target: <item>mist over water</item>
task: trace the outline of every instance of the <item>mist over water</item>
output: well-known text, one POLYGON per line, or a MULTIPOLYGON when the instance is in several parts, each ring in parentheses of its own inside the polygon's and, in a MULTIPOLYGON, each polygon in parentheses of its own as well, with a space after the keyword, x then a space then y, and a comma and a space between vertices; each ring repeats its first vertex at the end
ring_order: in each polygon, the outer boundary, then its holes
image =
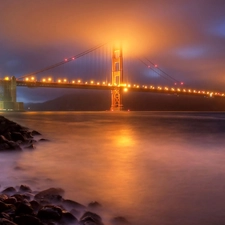
POLYGON ((103 218, 106 225, 109 217, 118 216, 124 216, 135 225, 145 225, 149 224, 158 225, 178 225, 220 224, 225 223, 225 148, 225 113, 147 112, 120 112, 116 113, 106 112, 28 112, 24 113, 10 113, 2 115, 22 125, 38 131, 51 142, 40 142, 35 150, 25 150, 21 153, 0 153, 0 161, 1 167, 0 180, 1 190, 8 186, 27 184, 34 190, 41 190, 52 186, 64 188, 66 197, 86 205, 92 201, 99 201, 103 206, 103 212, 99 213, 103 218))

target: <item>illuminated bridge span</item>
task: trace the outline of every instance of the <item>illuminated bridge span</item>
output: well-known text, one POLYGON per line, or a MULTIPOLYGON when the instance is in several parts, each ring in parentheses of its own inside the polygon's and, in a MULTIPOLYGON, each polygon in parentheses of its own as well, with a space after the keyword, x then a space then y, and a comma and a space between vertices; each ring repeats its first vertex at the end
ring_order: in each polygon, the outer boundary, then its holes
MULTIPOLYGON (((42 73, 46 71, 76 60, 93 52, 102 47, 104 45, 99 45, 75 56, 67 58, 60 62, 47 67, 36 72, 25 75, 19 78, 11 77, 13 78, 5 77, 4 79, 0 79, 0 86, 3 90, 0 101, 0 110, 23 110, 23 103, 16 101, 16 86, 34 88, 66 88, 87 89, 106 90, 111 91, 111 110, 123 110, 122 98, 123 92, 143 92, 167 94, 180 95, 188 95, 210 97, 225 97, 225 93, 203 90, 199 90, 183 87, 183 82, 180 82, 163 71, 156 65, 146 58, 144 59, 138 59, 141 63, 156 74, 173 83, 174 86, 143 85, 135 84, 125 83, 123 78, 124 72, 122 48, 113 48, 111 55, 111 67, 110 71, 105 70, 101 73, 106 73, 111 74, 110 82, 106 80, 101 82, 94 82, 94 80, 85 81, 85 79, 72 79, 48 78, 37 79, 37 74, 42 73), (176 86, 179 82, 180 86, 176 86)), ((93 70, 91 72, 86 70, 85 74, 93 74, 93 70)), ((88 58, 88 63, 92 62, 92 60, 88 58)), ((96 77, 99 73, 99 70, 96 74, 96 77)), ((104 66, 106 63, 104 60, 104 66)), ((95 62, 94 64, 98 66, 95 62)))
POLYGON ((148 85, 129 84, 113 85, 104 81, 103 82, 99 82, 89 81, 83 82, 79 80, 75 81, 75 80, 70 81, 70 82, 66 80, 60 80, 56 82, 48 81, 19 81, 19 79, 16 83, 17 86, 28 87, 33 88, 37 87, 56 88, 67 88, 86 89, 107 90, 111 90, 118 89, 122 92, 132 91, 133 92, 144 92, 159 93, 183 95, 205 96, 206 97, 225 97, 225 93, 216 92, 201 90, 184 88, 172 87, 167 87, 148 85))

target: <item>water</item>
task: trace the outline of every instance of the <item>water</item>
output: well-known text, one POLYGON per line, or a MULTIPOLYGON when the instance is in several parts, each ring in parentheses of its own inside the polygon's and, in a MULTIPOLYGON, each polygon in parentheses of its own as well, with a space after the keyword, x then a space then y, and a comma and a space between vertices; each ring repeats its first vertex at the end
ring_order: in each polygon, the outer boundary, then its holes
POLYGON ((27 184, 35 190, 41 190, 52 186, 64 188, 66 192, 65 198, 70 198, 86 205, 90 202, 96 200, 104 206, 100 214, 103 218, 105 225, 109 224, 108 220, 114 216, 124 216, 135 225, 174 225, 225 224, 225 130, 225 113, 147 112, 120 112, 116 113, 106 112, 27 112, 2 114, 8 118, 20 124, 43 133, 43 137, 52 141, 38 144, 36 150, 26 150, 21 153, 6 154, 0 153, 1 174, 0 174, 1 188, 23 184, 27 184))

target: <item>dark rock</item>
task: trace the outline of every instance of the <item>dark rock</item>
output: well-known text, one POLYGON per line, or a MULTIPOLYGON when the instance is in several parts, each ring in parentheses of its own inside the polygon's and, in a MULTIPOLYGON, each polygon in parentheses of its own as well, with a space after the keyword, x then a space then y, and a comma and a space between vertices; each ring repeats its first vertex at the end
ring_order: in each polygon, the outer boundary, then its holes
POLYGON ((111 220, 111 223, 114 225, 126 225, 130 224, 128 220, 126 218, 119 216, 114 218, 111 220))
POLYGON ((66 224, 71 223, 77 223, 78 221, 76 217, 72 214, 71 213, 66 211, 62 211, 62 216, 60 222, 62 222, 66 224))
POLYGON ((60 188, 51 188, 44 190, 35 195, 34 198, 38 200, 39 199, 51 199, 57 197, 55 196, 59 196, 56 198, 60 199, 61 195, 64 194, 64 190, 60 188))
POLYGON ((1 192, 4 194, 9 194, 10 195, 16 193, 16 189, 13 187, 9 187, 5 189, 1 192))
POLYGON ((12 219, 8 213, 2 212, 0 214, 0 218, 4 218, 8 220, 12 221, 12 219))
POLYGON ((80 217, 81 213, 80 211, 75 209, 71 209, 70 212, 72 214, 76 217, 80 217))
POLYGON ((8 205, 5 203, 1 201, 0 202, 0 212, 4 212, 4 211, 8 210, 8 205))
POLYGON ((38 201, 33 200, 29 202, 31 206, 34 210, 34 211, 38 212, 36 211, 40 210, 41 207, 42 209, 42 205, 37 202, 38 201))
POLYGON ((7 199, 8 199, 8 196, 4 194, 0 194, 0 201, 4 201, 3 202, 7 199))
POLYGON ((22 216, 18 216, 15 218, 15 222, 19 225, 43 225, 43 224, 40 220, 40 219, 34 216, 30 215, 20 215, 22 216))
POLYGON ((37 132, 39 131, 34 130, 32 132, 31 130, 31 135, 35 136, 36 135, 41 135, 41 133, 37 132))
POLYGON ((4 218, 0 218, 0 225, 18 225, 13 222, 9 220, 4 218))
POLYGON ((30 200, 30 196, 26 194, 15 194, 10 197, 14 197, 18 200, 17 201, 23 202, 27 202, 27 200, 30 200))
POLYGON ((105 225, 102 222, 102 220, 100 216, 94 213, 87 211, 89 212, 85 212, 83 216, 80 219, 80 224, 83 225, 105 225))
POLYGON ((62 209, 60 207, 52 205, 47 205, 43 207, 39 210, 37 215, 38 217, 39 218, 43 220, 48 220, 59 221, 61 219, 62 215, 62 209))
POLYGON ((0 149, 1 151, 4 150, 2 151, 10 149, 10 146, 6 143, 0 143, 0 149))
POLYGON ((22 192, 32 192, 31 188, 29 186, 25 185, 21 185, 19 188, 19 191, 22 192))
POLYGON ((30 144, 24 148, 28 149, 35 149, 37 147, 33 144, 30 144))
POLYGON ((16 213, 17 215, 22 214, 32 214, 34 211, 30 204, 28 203, 22 202, 18 202, 14 205, 16 205, 16 213))
POLYGON ((69 210, 74 209, 85 210, 86 208, 85 206, 77 202, 70 200, 63 200, 62 204, 64 208, 65 207, 69 212, 69 210))
POLYGON ((22 150, 22 149, 19 144, 13 141, 8 141, 7 144, 9 145, 9 149, 12 150, 22 150))
POLYGON ((103 206, 99 203, 95 201, 91 202, 88 204, 88 207, 92 209, 96 209, 101 207, 103 206))
POLYGON ((22 142, 26 141, 26 138, 19 132, 11 132, 11 136, 12 140, 16 142, 17 141, 22 141, 22 142))
POLYGON ((8 140, 12 140, 11 133, 12 132, 6 132, 5 134, 4 132, 4 137, 8 140))
POLYGON ((9 198, 4 200, 3 202, 7 204, 11 204, 15 205, 15 204, 17 201, 18 200, 14 197, 9 197, 9 198))
POLYGON ((27 138, 25 139, 32 139, 33 137, 32 133, 29 131, 24 131, 20 133, 25 137, 27 138))
POLYGON ((48 139, 42 138, 40 140, 39 138, 39 143, 40 141, 43 142, 50 141, 48 139))
POLYGON ((7 143, 9 141, 4 135, 0 135, 0 143, 7 143))

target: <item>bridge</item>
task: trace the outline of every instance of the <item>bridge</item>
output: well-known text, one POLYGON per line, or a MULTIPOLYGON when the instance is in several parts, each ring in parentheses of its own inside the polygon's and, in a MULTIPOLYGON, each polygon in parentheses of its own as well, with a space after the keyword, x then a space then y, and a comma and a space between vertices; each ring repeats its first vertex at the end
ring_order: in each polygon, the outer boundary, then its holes
POLYGON ((106 90, 111 91, 111 111, 123 110, 123 104, 122 100, 123 92, 143 92, 167 94, 180 95, 189 95, 207 97, 225 97, 225 93, 215 92, 216 91, 199 90, 188 88, 184 88, 182 81, 178 87, 177 85, 177 80, 160 69, 148 59, 138 59, 145 67, 152 69, 153 64, 153 70, 159 75, 163 74, 163 78, 174 81, 172 88, 171 86, 153 85, 143 85, 127 83, 124 82, 123 50, 121 46, 119 48, 113 47, 111 53, 111 81, 102 81, 97 82, 93 80, 86 81, 83 79, 75 79, 43 78, 38 80, 37 75, 38 74, 73 61, 90 53, 102 47, 102 45, 90 49, 75 56, 67 58, 60 62, 47 67, 41 70, 17 78, 13 76, 0 79, 0 85, 3 89, 3 91, 0 102, 0 110, 9 111, 23 111, 23 102, 17 102, 17 87, 40 88, 60 88, 81 89, 85 89, 106 90), (161 72, 156 72, 156 69, 161 72), (151 67, 149 63, 152 63, 151 67))

